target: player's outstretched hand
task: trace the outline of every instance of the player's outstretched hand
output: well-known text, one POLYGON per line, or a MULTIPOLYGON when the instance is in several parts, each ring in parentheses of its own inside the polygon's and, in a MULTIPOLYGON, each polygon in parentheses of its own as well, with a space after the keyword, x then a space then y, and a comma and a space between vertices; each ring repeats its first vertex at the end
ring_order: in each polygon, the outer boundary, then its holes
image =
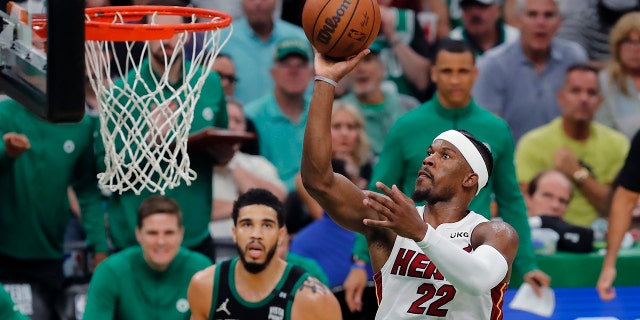
POLYGON ((390 188, 378 181, 376 185, 385 195, 373 192, 365 191, 366 198, 363 200, 363 204, 376 211, 386 218, 386 220, 380 220, 364 219, 363 223, 368 226, 379 227, 384 227, 390 229, 400 236, 418 241, 422 240, 426 234, 427 230, 427 225, 417 211, 414 202, 394 185, 390 188))
POLYGON ((9 132, 3 135, 3 139, 7 155, 12 158, 16 158, 20 156, 24 151, 30 149, 30 144, 29 140, 25 135, 13 132, 9 132))
POLYGON ((315 74, 332 80, 338 82, 356 66, 364 57, 370 53, 370 49, 365 49, 356 55, 345 60, 338 61, 327 57, 318 52, 314 48, 315 55, 314 62, 315 74))

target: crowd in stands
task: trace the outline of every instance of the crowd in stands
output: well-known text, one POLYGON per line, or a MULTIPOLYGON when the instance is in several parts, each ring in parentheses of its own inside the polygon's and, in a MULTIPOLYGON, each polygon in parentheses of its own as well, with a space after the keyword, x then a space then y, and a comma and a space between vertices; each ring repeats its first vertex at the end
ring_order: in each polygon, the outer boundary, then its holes
MULTIPOLYGON (((284 231, 278 238, 277 258, 304 269, 337 297, 344 319, 373 319, 378 306, 365 237, 341 228, 307 192, 299 179, 303 141, 314 78, 314 52, 301 27, 300 14, 305 1, 281 0, 86 0, 87 7, 114 5, 187 5, 229 12, 233 17, 232 27, 221 30, 222 37, 232 34, 218 55, 195 108, 191 132, 210 127, 251 134, 255 137, 222 149, 216 158, 194 155, 190 163, 198 178, 189 185, 182 184, 161 196, 148 192, 107 193, 97 187, 96 173, 104 171, 104 150, 95 113, 97 98, 90 84, 86 88, 87 113, 81 123, 60 126, 39 120, 14 101, 0 95, 0 253, 0 281, 13 300, 0 290, 0 318, 22 319, 17 310, 34 320, 100 319, 189 319, 188 285, 195 272, 236 256, 237 216, 233 206, 238 197, 255 187, 266 190, 285 206, 284 231), (87 244, 70 256, 70 247, 79 240, 87 244), (84 283, 84 291, 68 295, 71 286, 84 283), (81 230, 74 242, 64 238, 74 230, 81 230)), ((640 4, 638 0, 378 0, 383 24, 368 54, 338 86, 331 122, 332 167, 362 189, 379 191, 374 184, 380 181, 410 195, 429 143, 441 132, 451 129, 467 130, 490 148, 494 160, 493 175, 472 202, 468 210, 509 223, 518 233, 520 242, 512 276, 530 283, 538 292, 554 280, 536 265, 531 229, 548 228, 559 234, 558 251, 594 252, 594 222, 609 222, 608 247, 600 279, 593 279, 603 300, 614 298, 615 262, 623 240, 640 217, 640 4), (472 59, 461 59, 459 53, 472 52, 472 59), (422 18, 427 14, 438 19, 435 23, 422 18)), ((180 82, 180 64, 174 64, 176 70, 164 70, 161 46, 151 41, 141 80, 152 85, 151 73, 168 73, 174 83, 180 82)), ((140 80, 132 76, 114 80, 116 87, 140 80)), ((180 17, 167 17, 157 23, 180 23, 180 17)))

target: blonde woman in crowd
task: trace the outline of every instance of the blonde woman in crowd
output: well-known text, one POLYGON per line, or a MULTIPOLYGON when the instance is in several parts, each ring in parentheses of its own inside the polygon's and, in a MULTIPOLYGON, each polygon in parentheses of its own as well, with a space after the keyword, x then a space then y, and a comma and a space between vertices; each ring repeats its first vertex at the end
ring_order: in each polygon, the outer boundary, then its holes
POLYGON ((607 67, 601 71, 599 76, 604 100, 596 116, 596 120, 623 133, 630 139, 640 128, 640 12, 633 12, 625 15, 617 22, 610 34, 610 42, 612 59, 607 67))

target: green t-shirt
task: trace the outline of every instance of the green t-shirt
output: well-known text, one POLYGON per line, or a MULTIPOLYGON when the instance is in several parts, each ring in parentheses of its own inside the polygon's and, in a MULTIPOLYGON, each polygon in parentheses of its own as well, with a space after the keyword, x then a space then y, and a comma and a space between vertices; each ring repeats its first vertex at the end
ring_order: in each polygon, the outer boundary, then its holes
MULTIPOLYGON (((567 136, 562 128, 562 118, 557 118, 548 124, 530 131, 521 137, 518 143, 515 154, 517 176, 519 183, 528 183, 541 171, 554 168, 554 156, 557 150, 565 146, 569 148, 578 158, 582 163, 590 168, 593 176, 599 183, 611 184, 622 167, 629 149, 629 141, 623 134, 597 123, 592 123, 589 138, 583 142, 577 141, 567 136)), ((563 219, 572 224, 588 227, 599 216, 597 210, 589 203, 587 199, 576 187, 563 219)))
POLYGON ((192 276, 197 272, 210 266, 210 260, 202 254, 182 248, 178 253, 167 270, 161 272, 151 269, 144 259, 141 247, 131 247, 109 257, 99 265, 92 277, 89 287, 84 319, 99 320, 136 320, 141 319, 174 320, 181 319, 188 320, 190 316, 190 310, 187 298, 187 291, 192 276))
MULTIPOLYGON (((96 121, 87 115, 79 123, 69 124, 53 124, 39 119, 13 100, 0 101, 0 136, 12 132, 26 135, 31 147, 15 159, 7 155, 4 141, 0 138, 0 209, 0 253, 19 259, 62 259, 64 235, 70 215, 67 187, 74 186, 82 207, 83 219, 90 242, 102 241, 106 243, 106 234, 103 228, 87 225, 101 219, 100 196, 97 189, 96 170, 93 159, 93 133, 96 121), (97 235, 94 231, 102 230, 97 235)), ((95 248, 101 252, 106 252, 106 245, 101 249, 95 248)))
MULTIPOLYGON (((190 166, 197 174, 197 179, 189 186, 183 181, 177 188, 165 190, 165 195, 175 199, 181 207, 185 230, 183 246, 191 248, 199 244, 209 236, 208 225, 211 218, 212 206, 212 163, 201 157, 190 155, 190 166)), ((107 206, 111 237, 116 248, 121 249, 137 245, 134 231, 136 224, 137 210, 142 201, 153 193, 144 189, 139 196, 130 190, 122 194, 114 193, 108 201, 107 206)), ((201 93, 195 107, 193 119, 189 133, 193 133, 208 127, 228 128, 228 116, 226 110, 226 100, 217 73, 211 72, 203 85, 201 93)), ((149 62, 145 60, 141 67, 141 75, 142 81, 151 88, 138 84, 135 88, 137 96, 142 96, 155 90, 154 83, 149 62)), ((98 167, 104 170, 104 146, 98 145, 98 167)), ((135 73, 130 72, 126 80, 130 85, 136 81, 135 73)), ((161 94, 166 97, 171 96, 172 91, 167 87, 161 94)), ((123 79, 116 81, 115 86, 123 87, 123 79)), ((197 80, 195 76, 191 82, 193 87, 197 80)), ((159 99, 160 94, 156 94, 154 99, 159 99)), ((188 68, 190 62, 186 62, 188 68)))
POLYGON ((302 155, 302 147, 310 100, 306 98, 304 100, 304 107, 297 121, 292 121, 288 116, 283 113, 278 104, 273 93, 270 93, 246 105, 245 110, 246 115, 255 125, 259 136, 260 154, 270 161, 277 169, 280 178, 285 184, 289 192, 295 191, 295 176, 300 170, 300 166, 302 155))
MULTIPOLYGON (((403 116, 395 123, 388 135, 382 152, 372 174, 370 189, 380 191, 375 186, 376 181, 380 181, 389 186, 396 184, 407 196, 413 193, 418 172, 425 157, 427 149, 437 135, 449 129, 460 129, 468 131, 490 148, 494 161, 493 170, 487 186, 472 200, 469 209, 490 219, 490 206, 494 198, 498 205, 500 214, 503 220, 513 226, 518 233, 520 242, 513 270, 523 274, 536 268, 531 242, 525 204, 516 179, 513 156, 514 150, 513 140, 506 122, 479 106, 473 101, 465 107, 456 109, 448 109, 441 105, 437 96, 403 116)), ((362 235, 357 235, 355 254, 365 252, 366 241, 362 235)))

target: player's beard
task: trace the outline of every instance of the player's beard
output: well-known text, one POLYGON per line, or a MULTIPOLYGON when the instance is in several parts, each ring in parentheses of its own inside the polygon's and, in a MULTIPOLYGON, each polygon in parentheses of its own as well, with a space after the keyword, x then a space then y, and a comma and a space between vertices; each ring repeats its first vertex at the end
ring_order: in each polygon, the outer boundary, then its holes
POLYGON ((433 188, 416 188, 412 195, 412 200, 416 202, 420 202, 425 201, 426 203, 433 204, 440 202, 448 201, 452 198, 456 191, 446 188, 441 190, 440 195, 433 192, 433 188))
POLYGON ((243 265, 246 270, 250 273, 255 274, 259 273, 264 270, 274 257, 276 252, 277 246, 273 246, 267 253, 266 260, 262 263, 248 262, 245 257, 245 251, 240 248, 240 246, 236 245, 237 251, 243 265))

